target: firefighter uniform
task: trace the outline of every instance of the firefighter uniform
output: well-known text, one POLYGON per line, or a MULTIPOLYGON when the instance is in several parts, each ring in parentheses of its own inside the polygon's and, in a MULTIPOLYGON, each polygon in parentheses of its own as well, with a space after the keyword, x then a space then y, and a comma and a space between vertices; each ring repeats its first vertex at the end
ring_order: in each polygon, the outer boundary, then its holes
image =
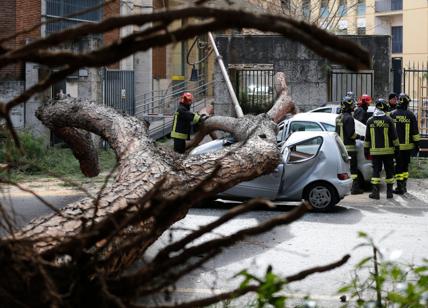
POLYGON ((196 113, 190 112, 190 105, 184 105, 181 102, 174 115, 172 131, 171 132, 171 136, 174 140, 174 150, 179 153, 185 153, 185 141, 190 139, 191 125, 199 123, 201 119, 200 115, 196 113))
POLYGON ((409 176, 408 168, 412 154, 412 152, 416 154, 419 150, 419 145, 420 137, 416 117, 410 110, 407 110, 407 105, 410 100, 407 95, 401 93, 400 99, 397 105, 397 109, 392 112, 391 116, 395 123, 396 128, 399 141, 400 152, 396 162, 396 173, 397 187, 394 191, 394 193, 403 194, 407 192, 406 183, 409 176))
POLYGON ((358 180, 358 172, 357 155, 356 140, 358 136, 355 131, 355 122, 353 117, 351 113, 353 108, 354 103, 352 97, 348 96, 343 99, 341 103, 341 113, 336 119, 336 132, 340 137, 344 144, 349 156, 351 157, 350 164, 351 177, 353 181, 351 192, 351 194, 362 194, 364 191, 360 188, 358 180))
POLYGON ((392 119, 384 113, 388 107, 384 99, 379 99, 376 103, 376 109, 372 117, 367 122, 366 129, 366 133, 364 145, 364 152, 367 157, 369 153, 372 157, 373 169, 373 175, 371 180, 372 186, 372 192, 368 197, 375 199, 379 199, 379 186, 381 181, 380 174, 383 164, 386 175, 385 183, 387 184, 387 198, 391 198, 393 197, 394 169, 394 156, 398 151, 399 143, 394 123, 392 119))

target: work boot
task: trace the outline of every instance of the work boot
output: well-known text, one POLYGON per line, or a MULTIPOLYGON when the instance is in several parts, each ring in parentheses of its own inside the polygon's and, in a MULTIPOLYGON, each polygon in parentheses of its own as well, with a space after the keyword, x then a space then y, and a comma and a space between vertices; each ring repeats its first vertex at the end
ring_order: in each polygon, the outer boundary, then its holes
POLYGON ((407 180, 406 178, 403 182, 403 192, 406 193, 407 193, 407 180))
POLYGON ((362 190, 359 184, 358 180, 353 180, 352 184, 351 193, 353 195, 359 194, 363 194, 364 192, 363 188, 362 190))
POLYGON ((387 184, 387 191, 386 196, 387 194, 387 199, 393 198, 393 184, 387 184))
POLYGON ((372 193, 369 194, 369 198, 374 199, 380 200, 378 199, 380 199, 379 190, 379 184, 372 184, 372 193))
POLYGON ((393 193, 400 195, 403 195, 405 192, 403 188, 404 188, 404 181, 400 181, 402 180, 398 181, 397 182, 397 188, 393 190, 393 193))

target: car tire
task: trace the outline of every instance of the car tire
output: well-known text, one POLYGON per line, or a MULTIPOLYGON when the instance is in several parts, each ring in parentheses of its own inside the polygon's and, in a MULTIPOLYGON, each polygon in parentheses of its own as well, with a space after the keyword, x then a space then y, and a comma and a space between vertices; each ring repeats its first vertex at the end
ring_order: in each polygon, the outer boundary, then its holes
POLYGON ((327 212, 331 210, 338 203, 339 199, 337 193, 335 189, 331 184, 324 182, 316 182, 309 185, 305 188, 303 197, 312 207, 314 211, 321 212, 327 212))

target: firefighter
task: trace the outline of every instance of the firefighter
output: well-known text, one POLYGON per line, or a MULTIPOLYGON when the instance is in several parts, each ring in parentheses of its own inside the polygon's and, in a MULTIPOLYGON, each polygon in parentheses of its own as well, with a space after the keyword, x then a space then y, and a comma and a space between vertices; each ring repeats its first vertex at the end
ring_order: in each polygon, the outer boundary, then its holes
POLYGON ((411 100, 408 95, 401 93, 397 105, 397 109, 392 112, 391 116, 395 123, 398 137, 399 139, 399 145, 400 151, 399 156, 396 162, 396 175, 397 187, 393 192, 401 195, 407 192, 406 182, 409 176, 408 168, 410 161, 411 154, 416 155, 419 151, 419 145, 420 137, 416 118, 412 111, 408 110, 408 105, 411 100))
POLYGON ((382 170, 382 163, 384 167, 386 175, 385 182, 387 185, 387 198, 393 198, 393 185, 395 181, 394 176, 394 156, 398 157, 399 151, 399 143, 394 123, 392 119, 384 113, 388 110, 388 105, 384 99, 381 98, 376 100, 374 115, 368 119, 366 127, 366 133, 364 145, 364 153, 366 158, 369 159, 369 155, 372 155, 373 175, 371 180, 372 186, 372 193, 368 196, 373 199, 380 199, 379 191, 380 181, 380 173, 382 170))
POLYGON ((190 133, 192 124, 197 124, 204 120, 206 116, 201 116, 197 113, 190 112, 190 107, 193 101, 193 95, 188 92, 184 92, 180 98, 180 103, 174 115, 173 125, 171 135, 174 141, 174 151, 178 153, 184 153, 186 146, 185 144, 186 140, 190 140, 190 133))
POLYGON ((355 122, 352 116, 352 112, 354 108, 354 99, 350 96, 345 96, 341 103, 341 113, 336 119, 336 132, 342 140, 350 157, 351 157, 350 164, 351 177, 353 181, 352 184, 351 194, 361 194, 365 191, 360 187, 358 179, 358 171, 357 156, 356 139, 360 137, 355 133, 355 122))
POLYGON ((353 117, 364 124, 366 124, 368 119, 368 112, 367 114, 368 106, 371 104, 372 100, 371 96, 367 95, 368 94, 364 94, 359 98, 358 102, 358 106, 356 110, 355 109, 353 117))
POLYGON ((396 93, 390 93, 388 99, 388 103, 389 107, 388 111, 389 113, 396 109, 397 105, 397 100, 398 98, 396 93))

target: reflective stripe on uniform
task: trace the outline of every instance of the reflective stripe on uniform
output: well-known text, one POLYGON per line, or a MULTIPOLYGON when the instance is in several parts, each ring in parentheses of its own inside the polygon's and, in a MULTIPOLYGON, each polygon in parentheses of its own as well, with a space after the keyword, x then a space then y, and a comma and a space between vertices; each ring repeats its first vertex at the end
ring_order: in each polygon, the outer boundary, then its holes
POLYGON ((370 154, 373 155, 389 155, 394 154, 394 148, 390 147, 391 148, 373 148, 373 146, 370 150, 370 154))
POLYGON ((176 129, 177 121, 179 113, 177 111, 174 115, 173 123, 173 127, 171 133, 171 137, 174 138, 178 139, 182 139, 186 140, 188 136, 187 134, 176 132, 176 129))
POLYGON ((370 127, 371 142, 371 146, 373 150, 375 147, 375 139, 376 141, 375 135, 375 131, 373 127, 370 127))
POLYGON ((389 128, 387 127, 385 127, 384 130, 384 146, 385 148, 389 148, 390 147, 389 144, 389 139, 388 132, 389 128))
POLYGON ((404 144, 409 144, 410 142, 410 123, 406 123, 405 126, 405 140, 404 144))
POLYGON ((397 181, 401 181, 404 180, 403 173, 398 173, 400 174, 396 174, 395 177, 397 181))
POLYGON ((403 172, 402 175, 403 175, 403 179, 408 179, 409 177, 409 172, 403 172))
POLYGON ((397 138, 398 139, 394 139, 393 142, 394 147, 400 146, 399 145, 399 139, 397 138))
POLYGON ((345 145, 346 150, 349 152, 356 152, 357 150, 356 146, 354 145, 345 145))
POLYGON ((371 184, 376 184, 374 185, 379 184, 380 184, 381 180, 380 178, 376 178, 372 177, 371 180, 371 184))
POLYGON ((413 143, 409 143, 411 144, 400 144, 399 146, 400 150, 411 150, 415 148, 413 147, 415 147, 413 143))
POLYGON ((369 148, 370 146, 370 142, 368 141, 364 141, 364 148, 369 148))
POLYGON ((358 174, 351 174, 351 179, 354 180, 358 178, 358 174))
POLYGON ((200 115, 196 113, 195 112, 192 122, 193 124, 197 124, 198 123, 200 119, 200 115))
POLYGON ((412 136, 414 142, 415 141, 417 142, 420 141, 421 137, 420 138, 420 134, 416 134, 412 136))
POLYGON ((385 181, 386 184, 394 184, 395 183, 395 179, 393 178, 386 178, 385 181))

